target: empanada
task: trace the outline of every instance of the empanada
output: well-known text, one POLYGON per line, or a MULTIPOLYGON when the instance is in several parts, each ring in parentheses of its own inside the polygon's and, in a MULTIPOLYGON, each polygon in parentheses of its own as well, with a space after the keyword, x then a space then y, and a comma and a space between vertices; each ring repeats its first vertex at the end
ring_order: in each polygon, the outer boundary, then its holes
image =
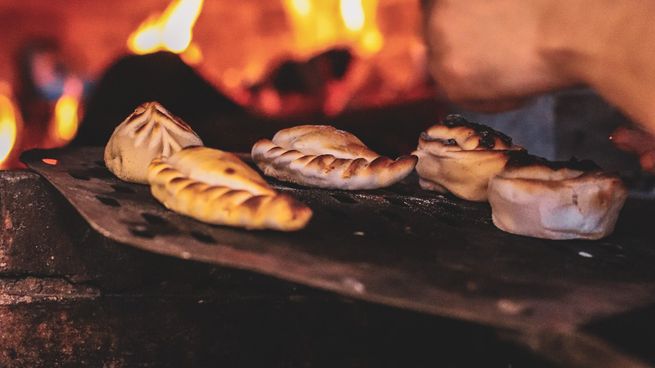
POLYGON ((256 171, 244 163, 234 154, 204 147, 190 147, 181 150, 167 158, 156 159, 150 164, 148 178, 153 196, 171 210, 208 223, 244 227, 250 229, 270 229, 291 231, 303 228, 312 216, 312 210, 288 195, 276 193, 256 171))
POLYGON ((125 119, 114 131, 105 148, 104 157, 105 164, 109 170, 122 180, 136 183, 147 184, 148 166, 155 157, 167 157, 185 147, 190 146, 200 146, 204 143, 189 126, 179 118, 173 115, 157 102, 148 102, 137 107, 134 112, 125 119))
POLYGON ((618 176, 603 172, 596 165, 589 161, 550 162, 544 159, 522 153, 512 153, 504 171, 489 181, 489 201, 492 208, 492 218, 495 225, 502 230, 516 234, 549 239, 597 239, 605 237, 613 231, 621 209, 627 197, 627 190, 618 176))
POLYGON ((442 122, 431 127, 420 135, 418 147, 414 154, 418 156, 418 162, 416 168, 420 178, 419 183, 422 188, 444 193, 449 191, 456 196, 471 201, 487 201, 487 188, 489 179, 501 172, 508 158, 507 153, 514 150, 523 150, 522 147, 512 144, 511 138, 484 125, 470 122, 458 115, 449 115, 442 122))
POLYGON ((401 180, 411 173, 418 159, 414 156, 404 156, 395 160, 382 156, 371 150, 360 140, 352 134, 330 126, 316 125, 302 125, 279 131, 271 140, 263 139, 255 143, 252 149, 252 157, 264 174, 281 180, 314 187, 355 190, 387 187, 401 180))

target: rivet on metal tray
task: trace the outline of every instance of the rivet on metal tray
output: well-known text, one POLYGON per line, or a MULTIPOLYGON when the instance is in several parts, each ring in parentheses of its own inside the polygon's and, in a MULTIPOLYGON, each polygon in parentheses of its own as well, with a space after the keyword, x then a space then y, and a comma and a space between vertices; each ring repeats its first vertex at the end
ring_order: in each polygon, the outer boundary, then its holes
POLYGON ((114 184, 110 186, 115 190, 115 192, 121 193, 132 194, 136 192, 133 189, 123 185, 118 184, 114 184))
POLYGON ((357 200, 356 200, 350 196, 342 193, 336 193, 331 195, 332 197, 341 203, 354 204, 358 203, 357 200))
POLYGON ((139 237, 151 239, 155 237, 155 234, 148 229, 147 227, 143 226, 137 226, 135 227, 130 227, 129 230, 132 234, 139 237))
POLYGON ((114 207, 120 207, 120 203, 114 199, 112 198, 100 196, 96 195, 96 199, 98 200, 102 203, 109 206, 114 207))
POLYGON ((197 240, 203 243, 210 244, 214 244, 216 243, 215 239, 211 236, 207 234, 197 231, 192 231, 191 230, 190 235, 197 240))
POLYGON ((74 171, 69 171, 69 175, 74 178, 76 179, 88 181, 90 178, 89 176, 83 173, 74 171))
POLYGON ((342 282, 343 286, 359 294, 364 293, 366 290, 365 286, 363 283, 356 279, 351 277, 346 277, 341 280, 343 281, 342 282))
POLYGON ((154 214, 148 213, 142 213, 141 215, 143 219, 147 221, 149 224, 156 225, 164 225, 168 223, 168 221, 160 216, 154 214))
POLYGON ((579 250, 578 255, 585 258, 593 258, 593 255, 590 253, 582 251, 580 251, 579 250))
POLYGON ((511 315, 516 315, 523 312, 527 307, 522 304, 511 300, 505 299, 499 299, 497 304, 498 309, 502 312, 511 315))

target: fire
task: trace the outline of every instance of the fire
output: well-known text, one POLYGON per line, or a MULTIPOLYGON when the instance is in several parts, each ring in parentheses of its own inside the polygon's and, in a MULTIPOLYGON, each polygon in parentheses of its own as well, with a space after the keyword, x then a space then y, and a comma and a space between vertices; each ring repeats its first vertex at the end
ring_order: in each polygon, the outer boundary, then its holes
POLYGON ((52 121, 50 126, 48 146, 57 147, 62 146, 70 142, 76 135, 79 125, 79 119, 80 101, 83 91, 83 82, 75 78, 68 79, 64 86, 64 91, 62 95, 56 102, 54 108, 52 121))
POLYGON ((302 16, 307 16, 311 13, 312 5, 311 0, 291 0, 291 4, 290 4, 293 10, 297 13, 302 16))
POLYGON ((322 51, 333 46, 350 46, 356 52, 363 56, 375 54, 382 48, 384 41, 376 21, 376 16, 378 5, 378 0, 284 0, 284 5, 290 20, 296 42, 296 48, 302 58, 322 51))
POLYGON ((364 25, 365 20, 365 16, 364 11, 362 4, 362 0, 340 0, 340 10, 341 16, 345 25, 347 29, 353 32, 357 32, 362 30, 364 25))
POLYGON ((79 110, 79 100, 77 97, 70 95, 63 95, 57 100, 54 111, 55 118, 54 135, 58 141, 69 142, 76 136, 79 123, 78 108, 79 110))
POLYGON ((0 167, 2 167, 4 162, 7 160, 15 144, 17 136, 17 127, 16 114, 10 99, 4 95, 0 95, 0 167))
POLYGON ((193 29, 203 7, 203 0, 174 0, 162 13, 153 15, 148 18, 129 36, 127 44, 129 49, 136 54, 146 54, 161 51, 168 51, 179 54, 189 63, 196 64, 202 60, 202 55, 198 46, 192 43, 193 29))
POLYGON ((5 168, 8 163, 7 161, 15 146, 17 138, 18 126, 20 117, 10 97, 11 96, 9 86, 7 83, 0 83, 0 168, 5 168))

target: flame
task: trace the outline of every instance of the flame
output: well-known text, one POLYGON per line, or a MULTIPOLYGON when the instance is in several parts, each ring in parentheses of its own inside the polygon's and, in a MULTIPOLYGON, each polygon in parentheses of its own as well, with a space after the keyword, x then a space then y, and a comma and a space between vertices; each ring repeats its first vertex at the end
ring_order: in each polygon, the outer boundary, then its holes
POLYGON ((312 5, 311 0, 291 0, 290 5, 293 10, 298 14, 302 16, 308 16, 310 13, 312 9, 312 5))
POLYGON ((79 120, 80 100, 83 93, 83 82, 76 78, 70 78, 65 82, 64 91, 55 104, 51 123, 49 131, 49 140, 46 145, 48 148, 53 147, 58 147, 63 146, 70 142, 76 135, 79 125, 79 120))
POLYGON ((383 46, 384 40, 376 22, 376 16, 378 5, 378 0, 282 0, 290 20, 296 42, 296 49, 300 57, 305 57, 335 46, 350 46, 356 52, 363 56, 367 56, 377 53, 383 46))
POLYGON ((362 0, 340 0, 340 10, 341 16, 345 25, 347 29, 353 32, 357 32, 362 30, 364 26, 365 18, 364 10, 362 4, 362 0))
POLYGON ((79 98, 75 96, 64 94, 57 101, 55 105, 54 114, 55 123, 54 126, 54 139, 65 144, 71 141, 75 136, 77 132, 79 124, 79 118, 78 114, 79 104, 79 98))
POLYGON ((4 167, 7 160, 12 152, 16 142, 17 137, 18 123, 17 113, 11 100, 8 94, 0 94, 0 167, 4 167))
POLYGON ((156 14, 149 17, 129 36, 127 44, 129 49, 136 54, 146 54, 164 50, 179 54, 186 55, 186 59, 191 63, 199 63, 202 59, 202 55, 199 48, 192 44, 193 28, 202 9, 203 5, 203 0, 175 0, 160 14, 156 14), (189 49, 189 54, 184 53, 189 49))

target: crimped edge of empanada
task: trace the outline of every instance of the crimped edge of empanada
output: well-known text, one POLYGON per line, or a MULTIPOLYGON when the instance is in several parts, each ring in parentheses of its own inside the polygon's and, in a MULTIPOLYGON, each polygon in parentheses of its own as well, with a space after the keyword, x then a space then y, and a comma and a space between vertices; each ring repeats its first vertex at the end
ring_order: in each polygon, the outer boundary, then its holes
POLYGON ((255 195, 245 190, 235 190, 225 186, 212 185, 190 178, 167 162, 165 158, 160 158, 152 161, 148 169, 152 195, 166 207, 176 212, 206 223, 242 227, 249 229, 271 229, 285 231, 295 231, 304 228, 312 216, 311 209, 288 195, 273 192, 273 194, 255 195))
POLYGON ((354 190, 383 188, 394 184, 408 176, 413 170, 417 162, 418 158, 412 155, 402 156, 395 160, 382 156, 376 158, 370 161, 364 158, 345 159, 337 157, 331 154, 315 155, 308 155, 294 149, 288 149, 277 145, 268 139, 262 139, 254 144, 251 153, 253 159, 265 175, 274 177, 280 180, 287 181, 302 185, 324 188, 354 190))

